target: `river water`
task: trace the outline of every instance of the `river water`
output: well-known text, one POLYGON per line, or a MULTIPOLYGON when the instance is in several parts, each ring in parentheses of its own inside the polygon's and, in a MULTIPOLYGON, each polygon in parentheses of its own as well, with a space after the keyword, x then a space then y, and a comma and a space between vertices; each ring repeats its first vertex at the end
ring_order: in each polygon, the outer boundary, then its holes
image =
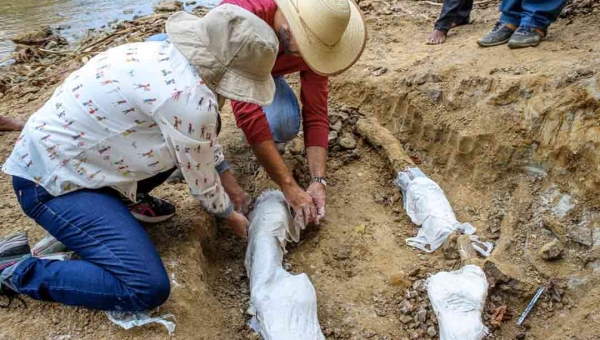
MULTIPOLYGON (((30 31, 39 26, 48 25, 52 27, 65 27, 61 34, 72 42, 83 37, 88 29, 100 27, 115 19, 131 20, 136 15, 151 14, 153 10, 153 5, 163 1, 159 0, 0 0, 0 61, 14 49, 14 45, 7 39, 18 34, 30 31)), ((221 0, 202 0, 193 5, 185 5, 187 11, 199 5, 213 7, 221 0)))

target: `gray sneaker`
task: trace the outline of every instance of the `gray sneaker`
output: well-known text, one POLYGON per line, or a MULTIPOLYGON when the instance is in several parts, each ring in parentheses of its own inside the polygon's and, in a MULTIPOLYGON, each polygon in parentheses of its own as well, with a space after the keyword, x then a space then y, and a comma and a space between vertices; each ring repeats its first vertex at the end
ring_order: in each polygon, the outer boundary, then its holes
POLYGON ((66 247, 54 237, 50 235, 48 235, 35 245, 32 247, 31 252, 34 257, 41 257, 47 255, 58 253, 66 252, 66 247))
POLYGON ((542 42, 543 36, 539 31, 532 27, 527 26, 523 26, 518 28, 516 32, 513 34, 508 43, 509 48, 513 49, 538 46, 542 42))
POLYGON ((26 232, 19 232, 0 239, 0 260, 2 260, 21 256, 30 253, 30 247, 28 243, 28 237, 26 232))
POLYGON ((515 31, 509 27, 508 23, 501 22, 497 22, 494 27, 487 35, 483 37, 478 40, 478 44, 483 47, 488 47, 500 45, 504 44, 508 42, 515 31))

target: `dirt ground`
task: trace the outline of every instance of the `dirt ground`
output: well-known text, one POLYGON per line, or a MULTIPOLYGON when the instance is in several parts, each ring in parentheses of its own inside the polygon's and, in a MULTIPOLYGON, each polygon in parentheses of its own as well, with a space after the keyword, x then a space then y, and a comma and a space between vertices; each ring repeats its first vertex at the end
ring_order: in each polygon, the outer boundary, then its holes
MULTIPOLYGON (((288 271, 308 274, 318 292, 319 318, 327 339, 438 339, 436 322, 422 284, 428 276, 442 270, 454 270, 463 266, 451 247, 426 254, 407 246, 404 240, 417 232, 402 208, 402 198, 392 185, 393 174, 381 153, 353 133, 356 119, 362 115, 374 117, 394 134, 421 169, 443 187, 460 221, 472 223, 481 235, 495 241, 496 249, 483 264, 490 286, 483 318, 491 330, 490 339, 600 339, 600 226, 599 217, 600 167, 600 44, 596 36, 600 29, 600 13, 592 11, 558 20, 551 28, 548 40, 535 49, 512 51, 503 46, 483 50, 474 43, 493 26, 498 14, 495 6, 475 6, 472 25, 456 28, 443 46, 424 45, 440 7, 416 1, 361 1, 370 30, 370 41, 362 58, 351 70, 330 80, 330 116, 341 138, 351 136, 359 142, 355 149, 341 148, 340 138, 331 140, 327 217, 320 227, 309 227, 298 245, 290 245, 284 262, 288 271), (524 328, 515 326, 516 321, 539 285, 554 284, 530 315, 524 328), (556 239, 562 253, 551 261, 539 255, 540 248, 556 239), (496 326, 493 318, 505 305, 507 312, 496 326)), ((257 339, 247 328, 248 284, 243 265, 245 245, 200 209, 183 183, 167 183, 152 194, 177 204, 178 214, 169 222, 147 227, 172 279, 172 295, 158 313, 174 313, 178 321, 174 339, 257 339)), ((125 331, 110 323, 104 313, 26 299, 28 308, 16 306, 0 312, 0 339, 168 339, 163 326, 151 326, 125 331)), ((225 123, 221 141, 235 174, 254 197, 271 184, 255 161, 228 108, 222 115, 225 123)), ((0 235, 26 229, 34 243, 46 234, 21 212, 11 188, 9 176, 0 174, 0 235)), ((41 106, 54 88, 40 85, 41 89, 21 96, 10 94, 0 97, 0 113, 24 119, 41 106)), ((305 184, 307 171, 299 143, 291 143, 284 157, 301 182, 305 184)), ((18 133, 0 133, 0 160, 8 157, 18 133)))

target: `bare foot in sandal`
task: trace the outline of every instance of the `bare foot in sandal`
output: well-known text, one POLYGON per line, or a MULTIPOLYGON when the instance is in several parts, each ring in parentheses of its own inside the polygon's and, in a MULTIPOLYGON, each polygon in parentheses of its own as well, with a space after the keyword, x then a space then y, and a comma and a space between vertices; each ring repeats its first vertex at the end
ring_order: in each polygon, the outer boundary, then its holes
POLYGON ((446 40, 446 32, 439 30, 435 29, 430 36, 427 42, 428 45, 436 45, 444 43, 446 40))

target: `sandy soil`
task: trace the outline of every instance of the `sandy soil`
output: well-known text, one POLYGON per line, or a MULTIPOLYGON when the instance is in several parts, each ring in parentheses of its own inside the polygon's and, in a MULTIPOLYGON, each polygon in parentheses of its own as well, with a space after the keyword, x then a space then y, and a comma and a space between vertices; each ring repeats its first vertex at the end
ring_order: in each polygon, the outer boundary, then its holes
MULTIPOLYGON (((599 339, 600 301, 600 229, 597 194, 600 190, 598 123, 600 119, 600 46, 596 36, 600 28, 600 14, 593 13, 561 20, 552 27, 548 40, 538 48, 511 52, 504 46, 480 50, 474 41, 489 30, 498 15, 494 7, 474 9, 474 24, 456 29, 443 46, 424 45, 439 8, 410 1, 361 1, 370 30, 370 42, 361 61, 347 73, 331 80, 331 117, 342 122, 341 134, 352 133, 357 113, 375 117, 400 140, 409 154, 445 191, 460 221, 470 222, 485 236, 496 241, 498 247, 484 265, 491 286, 483 316, 495 339, 599 339), (539 286, 552 280, 556 283, 551 295, 546 293, 524 327, 515 327, 516 318, 539 286), (540 248, 556 238, 564 248, 561 258, 548 262, 538 255, 540 248), (505 305, 511 315, 498 326, 490 324, 493 311, 505 305), (564 214, 560 207, 566 201, 576 205, 564 214)), ((344 150, 334 140, 330 151, 327 220, 321 226, 309 228, 298 245, 291 245, 285 261, 289 271, 307 273, 317 289, 321 324, 328 339, 438 339, 425 331, 437 324, 423 290, 423 280, 437 271, 458 269, 462 265, 452 247, 429 255, 410 248, 403 241, 417 230, 401 208, 401 197, 390 183, 394 175, 380 152, 360 139, 356 150, 344 150), (425 321, 418 321, 418 310, 426 310, 425 321)), ((147 227, 172 278, 172 295, 159 312, 176 314, 178 327, 173 339, 255 339, 247 327, 248 285, 243 266, 244 244, 207 215, 189 195, 183 183, 168 183, 153 193, 177 204, 178 214, 169 222, 147 227)), ((157 325, 125 331, 110 323, 102 312, 26 300, 29 308, 16 307, 0 312, 0 339, 167 339, 166 331, 157 325)), ((222 140, 226 155, 244 186, 254 197, 271 185, 257 164, 228 110, 222 114, 225 122, 222 140)), ((45 232, 22 214, 6 175, 0 175, 0 234, 27 229, 33 242, 43 237, 45 232)), ((7 95, 0 99, 0 113, 25 119, 50 95, 53 86, 38 85, 41 89, 21 96, 7 95)), ((306 179, 305 161, 294 142, 284 156, 302 184, 306 179)), ((0 158, 8 157, 18 133, 0 133, 0 158)))

